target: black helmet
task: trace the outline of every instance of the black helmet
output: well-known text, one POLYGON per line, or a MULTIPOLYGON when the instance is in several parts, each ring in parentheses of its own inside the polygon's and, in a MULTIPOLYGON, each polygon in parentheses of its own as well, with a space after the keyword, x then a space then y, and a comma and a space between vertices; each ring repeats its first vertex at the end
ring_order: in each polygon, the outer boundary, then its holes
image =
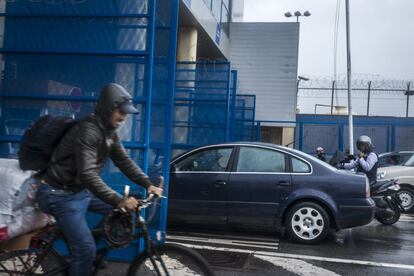
POLYGON ((372 149, 372 142, 370 137, 365 135, 363 135, 358 138, 356 143, 358 150, 362 151, 362 150, 361 146, 365 145, 367 151, 371 151, 372 149))
POLYGON ((103 230, 106 238, 109 243, 114 247, 120 248, 127 247, 133 239, 134 231, 133 215, 129 212, 123 212, 119 210, 113 210, 105 217, 103 226, 103 230))

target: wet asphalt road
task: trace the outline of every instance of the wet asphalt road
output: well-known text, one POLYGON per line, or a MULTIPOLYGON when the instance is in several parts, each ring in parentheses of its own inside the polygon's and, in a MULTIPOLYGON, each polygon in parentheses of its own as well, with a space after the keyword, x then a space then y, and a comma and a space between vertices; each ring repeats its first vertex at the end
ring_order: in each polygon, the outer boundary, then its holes
MULTIPOLYGON (((214 268, 218 275, 333 275, 414 275, 414 215, 403 215, 400 221, 392 226, 385 226, 375 221, 366 226, 330 233, 325 241, 317 245, 302 245, 291 242, 287 237, 278 235, 262 235, 247 233, 236 233, 197 231, 187 232, 182 229, 169 232, 168 241, 183 244, 194 248, 204 256, 214 268)), ((121 275, 126 265, 111 263, 110 269, 102 275, 121 275)))

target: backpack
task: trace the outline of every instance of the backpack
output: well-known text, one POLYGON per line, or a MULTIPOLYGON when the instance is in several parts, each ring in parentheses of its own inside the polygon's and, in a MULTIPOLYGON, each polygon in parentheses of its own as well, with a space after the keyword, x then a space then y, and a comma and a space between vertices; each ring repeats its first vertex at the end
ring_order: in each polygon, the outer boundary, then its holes
POLYGON ((62 138, 77 121, 70 117, 45 115, 41 117, 29 128, 25 132, 22 138, 18 154, 19 165, 22 170, 32 170, 42 172, 46 170, 51 165, 69 157, 69 156, 53 162, 51 162, 51 157, 54 150, 58 145, 62 138))

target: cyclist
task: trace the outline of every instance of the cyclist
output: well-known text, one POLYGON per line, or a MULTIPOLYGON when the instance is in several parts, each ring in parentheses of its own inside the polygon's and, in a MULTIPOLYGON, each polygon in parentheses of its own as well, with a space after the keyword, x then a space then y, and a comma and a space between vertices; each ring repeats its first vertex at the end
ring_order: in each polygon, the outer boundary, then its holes
POLYGON ((62 139, 52 155, 52 161, 62 160, 50 166, 40 178, 41 183, 38 193, 37 200, 42 211, 53 215, 68 242, 71 255, 71 265, 69 271, 71 276, 79 275, 83 276, 90 274, 93 262, 96 255, 96 246, 92 235, 87 225, 85 216, 87 211, 105 214, 114 208, 123 208, 129 210, 137 209, 138 201, 134 198, 123 198, 106 184, 100 176, 106 160, 110 157, 115 165, 132 181, 146 188, 148 192, 161 195, 163 190, 154 186, 144 172, 130 159, 121 143, 117 130, 125 121, 128 115, 139 113, 133 105, 131 96, 123 87, 117 84, 112 83, 103 87, 94 112, 73 126, 62 139))

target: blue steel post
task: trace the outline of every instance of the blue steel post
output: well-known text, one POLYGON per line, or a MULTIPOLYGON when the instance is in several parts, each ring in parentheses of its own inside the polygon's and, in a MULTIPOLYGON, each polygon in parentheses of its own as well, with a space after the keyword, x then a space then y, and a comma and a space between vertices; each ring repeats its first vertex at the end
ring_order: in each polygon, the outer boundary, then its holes
POLYGON ((257 121, 256 126, 256 141, 260 141, 261 139, 261 130, 260 132, 261 126, 261 122, 259 121, 257 121))
MULTIPOLYGON (((151 130, 151 107, 152 101, 153 71, 154 59, 155 37, 156 13, 156 0, 147 0, 151 1, 150 8, 150 20, 148 40, 149 47, 147 48, 148 52, 148 61, 146 70, 147 76, 146 106, 145 113, 146 111, 145 126, 144 148, 143 159, 143 169, 145 173, 148 173, 148 165, 151 130)), ((146 246, 141 238, 139 245, 139 251, 142 252, 146 246)), ((144 191, 144 198, 146 195, 146 191, 144 191)), ((143 214, 145 217, 145 209, 143 214)))
MULTIPOLYGON (((163 201, 163 203, 160 215, 160 229, 164 234, 166 230, 167 211, 168 201, 169 168, 169 164, 171 157, 172 133, 172 129, 174 117, 174 106, 175 88, 176 66, 176 57, 177 43, 179 4, 180 0, 173 0, 171 4, 170 34, 169 57, 169 61, 168 86, 170 94, 168 98, 167 108, 166 129, 166 135, 164 149, 163 172, 165 180, 164 189, 164 194, 166 197, 163 201)), ((163 235, 163 239, 165 239, 165 235, 163 235)))
POLYGON ((226 113, 226 121, 225 140, 226 142, 229 141, 230 137, 230 103, 231 97, 230 93, 231 83, 230 85, 231 79, 231 70, 230 63, 228 63, 227 68, 228 72, 227 70, 227 94, 226 113))
POLYGON ((301 121, 301 123, 299 123, 299 150, 301 150, 302 152, 303 148, 303 141, 304 137, 303 136, 304 125, 301 121))
POLYGON ((340 123, 341 124, 338 124, 339 131, 338 132, 338 148, 340 151, 344 151, 344 124, 340 123))
POLYGON ((235 130, 235 110, 236 104, 237 86, 237 82, 238 74, 237 70, 232 70, 233 80, 233 86, 231 102, 231 120, 230 139, 233 140, 234 140, 235 130))
POLYGON ((147 85, 146 102, 146 106, 145 113, 146 111, 145 126, 144 148, 143 161, 143 169, 146 174, 148 171, 148 162, 150 142, 151 126, 151 112, 152 98, 153 76, 154 56, 155 42, 156 8, 156 0, 148 0, 151 1, 150 8, 150 29, 148 39, 149 46, 148 48, 148 63, 146 72, 147 74, 147 85))
MULTIPOLYGON (((253 119, 252 117, 253 123, 253 127, 254 125, 255 119, 256 103, 256 95, 253 95, 254 102, 253 105, 253 112, 252 110, 253 114, 253 119)), ((253 130, 252 128, 251 139, 252 141, 253 139, 253 130)), ((260 133, 260 128, 259 131, 260 133)), ((259 141, 258 139, 257 141, 259 141)))
POLYGON ((395 151, 396 149, 396 145, 395 141, 396 135, 395 125, 393 125, 391 131, 391 151, 395 151))
POLYGON ((391 136, 392 134, 391 129, 391 125, 389 125, 386 127, 387 131, 387 139, 386 148, 387 152, 391 151, 391 138, 392 140, 391 136))

